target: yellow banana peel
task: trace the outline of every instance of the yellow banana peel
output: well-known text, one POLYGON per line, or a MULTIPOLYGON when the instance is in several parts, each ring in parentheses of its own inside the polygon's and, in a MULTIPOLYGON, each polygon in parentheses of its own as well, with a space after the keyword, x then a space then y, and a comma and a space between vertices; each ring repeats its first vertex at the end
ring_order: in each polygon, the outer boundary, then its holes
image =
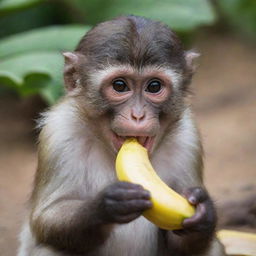
POLYGON ((116 160, 116 170, 117 176, 120 181, 125 181, 140 184, 151 193, 151 200, 153 204, 153 207, 143 212, 143 216, 145 217, 159 227, 163 229, 170 230, 178 229, 182 228, 182 221, 186 218, 188 218, 194 215, 195 211, 194 207, 183 197, 170 188, 169 186, 162 181, 153 168, 149 160, 147 149, 137 142, 136 138, 132 138, 126 140, 118 153, 116 160))
POLYGON ((217 232, 217 236, 223 245, 224 245, 225 249, 227 255, 246 256, 256 256, 256 234, 238 231, 230 230, 221 230, 217 232))

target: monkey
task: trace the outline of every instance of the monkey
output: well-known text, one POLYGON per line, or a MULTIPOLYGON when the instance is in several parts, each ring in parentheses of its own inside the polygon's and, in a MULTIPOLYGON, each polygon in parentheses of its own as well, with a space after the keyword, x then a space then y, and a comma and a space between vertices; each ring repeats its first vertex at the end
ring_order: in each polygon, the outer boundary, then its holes
POLYGON ((212 256, 220 256, 225 255, 222 247, 215 235, 217 218, 214 204, 203 184, 203 151, 198 130, 189 104, 187 100, 190 90, 189 85, 195 70, 194 59, 199 55, 192 51, 185 51, 177 35, 166 24, 143 17, 128 15, 100 23, 93 28, 82 38, 73 52, 64 52, 64 73, 65 95, 58 103, 43 114, 39 123, 41 130, 39 135, 38 156, 38 167, 35 177, 34 186, 29 204, 29 213, 20 236, 21 245, 17 256, 71 256, 76 255, 101 256, 142 256, 170 255, 177 256, 197 255, 212 256), (126 139, 134 136, 148 151, 151 162, 161 179, 173 189, 184 196, 196 209, 195 215, 182 221, 182 229, 173 231, 160 229, 142 216, 142 212, 152 207, 150 193, 138 184, 118 181, 115 174, 115 159, 118 151, 126 139))

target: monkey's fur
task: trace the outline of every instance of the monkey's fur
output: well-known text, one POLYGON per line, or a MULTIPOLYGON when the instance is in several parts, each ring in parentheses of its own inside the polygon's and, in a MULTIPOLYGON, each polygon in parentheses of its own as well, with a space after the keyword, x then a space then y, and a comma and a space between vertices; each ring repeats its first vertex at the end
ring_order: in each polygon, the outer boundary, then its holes
POLYGON ((193 61, 196 53, 184 51, 178 38, 166 25, 140 17, 128 16, 119 18, 99 24, 84 36, 73 53, 64 53, 65 61, 64 75, 66 91, 66 96, 55 106, 43 115, 40 125, 42 129, 39 138, 39 150, 38 167, 30 203, 30 212, 21 234, 21 245, 18 256, 96 255, 149 256, 165 255, 182 256, 190 255, 219 256, 224 255, 223 249, 215 237, 216 216, 213 204, 203 185, 202 177, 203 159, 202 148, 189 106, 186 102, 190 81, 194 70, 193 61), (117 181, 114 166, 117 151, 125 138, 136 136, 140 142, 148 147, 151 161, 159 176, 176 191, 183 194, 197 209, 195 216, 183 222, 183 229, 179 231, 171 231, 161 230, 141 216, 142 211, 152 206, 149 193, 139 185, 117 181))

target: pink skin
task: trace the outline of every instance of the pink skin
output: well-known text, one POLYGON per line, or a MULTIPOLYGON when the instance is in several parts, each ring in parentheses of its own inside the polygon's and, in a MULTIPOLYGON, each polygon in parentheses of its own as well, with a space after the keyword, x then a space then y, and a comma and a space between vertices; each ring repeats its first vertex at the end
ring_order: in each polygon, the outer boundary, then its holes
POLYGON ((152 152, 156 136, 159 131, 159 123, 158 118, 153 119, 155 113, 151 113, 151 108, 144 109, 145 105, 150 102, 156 105, 166 100, 169 96, 172 90, 172 83, 170 77, 165 72, 149 68, 140 73, 133 69, 121 70, 112 73, 104 78, 102 82, 102 92, 108 100, 114 106, 124 106, 119 111, 118 117, 117 115, 112 123, 114 128, 108 131, 108 139, 111 138, 113 148, 117 153, 127 138, 135 137, 141 145, 147 149, 150 155, 152 152), (161 80, 162 88, 158 93, 150 93, 146 91, 147 84, 153 79, 161 80), (119 92, 113 89, 113 81, 117 79, 122 79, 126 84, 129 90, 123 92, 119 92))

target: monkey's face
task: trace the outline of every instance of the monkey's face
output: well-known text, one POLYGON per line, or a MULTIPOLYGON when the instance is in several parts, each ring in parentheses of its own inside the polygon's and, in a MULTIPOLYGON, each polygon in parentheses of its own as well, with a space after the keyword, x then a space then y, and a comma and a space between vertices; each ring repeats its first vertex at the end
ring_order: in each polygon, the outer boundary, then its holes
POLYGON ((183 104, 182 96, 179 92, 178 85, 180 81, 180 75, 172 70, 158 67, 148 67, 138 70, 128 65, 124 66, 111 66, 100 71, 93 73, 90 78, 90 87, 94 88, 94 92, 91 90, 87 90, 87 95, 95 95, 95 88, 98 88, 98 96, 102 100, 98 100, 94 104, 95 111, 100 109, 98 118, 99 122, 97 127, 100 131, 100 137, 103 137, 105 142, 116 152, 120 149, 126 138, 132 137, 136 137, 141 144, 151 153, 162 138, 166 130, 170 127, 180 114, 183 104))
POLYGON ((79 97, 80 113, 89 120, 88 124, 92 124, 92 131, 109 147, 117 152, 127 137, 137 137, 138 141, 151 152, 163 141, 167 129, 172 129, 184 110, 184 99, 193 71, 193 60, 197 55, 192 52, 185 52, 177 36, 164 24, 137 17, 128 16, 101 23, 88 32, 78 45, 75 52, 64 53, 65 59, 65 66, 64 75, 66 87, 69 95, 76 96, 76 102, 79 97))

